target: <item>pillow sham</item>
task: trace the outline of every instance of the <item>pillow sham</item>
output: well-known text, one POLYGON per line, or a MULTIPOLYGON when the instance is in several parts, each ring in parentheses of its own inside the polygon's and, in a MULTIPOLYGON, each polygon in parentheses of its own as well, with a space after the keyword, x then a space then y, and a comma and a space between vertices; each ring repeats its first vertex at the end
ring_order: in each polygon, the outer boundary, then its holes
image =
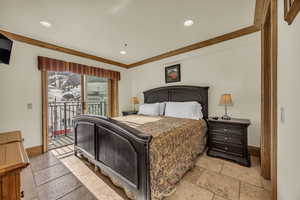
POLYGON ((159 103, 159 108, 160 106, 159 111, 160 109, 159 114, 160 115, 164 115, 165 111, 166 102, 161 102, 163 103, 159 103))
POLYGON ((139 109, 138 114, 141 115, 159 116, 160 114, 160 107, 159 103, 156 103, 152 104, 141 104, 139 107, 139 109))
POLYGON ((165 116, 172 117, 182 118, 193 119, 202 119, 203 117, 202 110, 202 106, 198 102, 192 101, 194 102, 167 102, 166 105, 165 112, 165 116))

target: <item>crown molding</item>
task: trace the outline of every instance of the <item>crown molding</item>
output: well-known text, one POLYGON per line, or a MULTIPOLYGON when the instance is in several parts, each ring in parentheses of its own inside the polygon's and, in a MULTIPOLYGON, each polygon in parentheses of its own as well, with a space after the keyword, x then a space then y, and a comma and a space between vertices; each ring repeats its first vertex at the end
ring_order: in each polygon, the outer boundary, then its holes
POLYGON ((261 30, 261 24, 263 23, 266 16, 265 8, 267 8, 271 0, 257 0, 256 4, 256 8, 254 20, 254 25, 249 26, 226 34, 219 36, 203 41, 199 42, 177 49, 152 57, 130 64, 126 64, 100 57, 89 54, 75 50, 63 47, 49 43, 27 37, 17 34, 2 30, 0 30, 0 33, 13 40, 41 47, 73 55, 101 62, 128 69, 142 65, 152 62, 164 59, 170 57, 185 53, 195 50, 213 45, 246 35, 254 33, 261 30))
POLYGON ((260 28, 253 25, 248 27, 244 28, 213 38, 203 41, 187 46, 174 50, 153 57, 128 65, 128 68, 131 68, 146 64, 152 62, 160 60, 166 58, 181 54, 198 49, 213 45, 229 40, 236 38, 256 32, 261 30, 260 29, 260 28))
POLYGON ((127 65, 116 61, 111 60, 101 57, 96 56, 82 52, 75 50, 63 47, 49 43, 34 39, 17 34, 9 32, 2 30, 0 30, 0 33, 13 40, 14 40, 32 45, 57 51, 73 55, 89 59, 104 63, 109 64, 116 66, 122 67, 123 68, 127 68, 127 65))

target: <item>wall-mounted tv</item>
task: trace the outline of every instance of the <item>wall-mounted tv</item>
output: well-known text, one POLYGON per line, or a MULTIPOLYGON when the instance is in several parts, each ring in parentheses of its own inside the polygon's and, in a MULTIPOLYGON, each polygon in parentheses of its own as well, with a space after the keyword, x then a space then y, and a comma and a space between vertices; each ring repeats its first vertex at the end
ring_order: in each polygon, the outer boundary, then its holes
POLYGON ((13 42, 11 41, 13 40, 8 39, 8 38, 1 34, 0 35, 0 63, 2 63, 9 64, 11 52, 13 42))

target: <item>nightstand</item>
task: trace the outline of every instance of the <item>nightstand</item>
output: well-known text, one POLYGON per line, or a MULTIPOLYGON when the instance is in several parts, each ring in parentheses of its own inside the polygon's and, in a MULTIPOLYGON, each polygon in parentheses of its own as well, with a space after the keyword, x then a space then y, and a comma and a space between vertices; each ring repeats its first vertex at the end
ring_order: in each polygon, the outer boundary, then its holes
POLYGON ((138 113, 138 111, 124 111, 122 112, 123 116, 132 115, 134 115, 138 113))
POLYGON ((244 166, 250 167, 251 165, 250 156, 248 150, 248 133, 247 129, 250 124, 250 120, 244 119, 239 119, 223 120, 220 118, 217 120, 210 118, 208 120, 208 148, 207 155, 227 159, 233 161, 240 164, 244 166))

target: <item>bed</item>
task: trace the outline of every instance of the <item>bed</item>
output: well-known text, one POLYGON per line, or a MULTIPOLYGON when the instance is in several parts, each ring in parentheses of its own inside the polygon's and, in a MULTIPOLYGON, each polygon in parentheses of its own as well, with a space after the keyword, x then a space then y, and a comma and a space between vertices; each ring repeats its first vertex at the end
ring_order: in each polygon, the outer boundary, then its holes
POLYGON ((205 120, 208 116, 208 87, 188 86, 170 86, 157 88, 144 92, 144 103, 198 101, 202 106, 203 120, 182 119, 160 116, 154 117, 134 115, 124 117, 110 118, 99 116, 83 115, 75 118, 75 154, 83 156, 100 168, 102 173, 110 177, 114 184, 123 188, 130 199, 149 200, 163 199, 174 191, 175 184, 183 177, 185 173, 193 167, 196 157, 204 151, 206 143, 206 134, 207 128, 205 120))

